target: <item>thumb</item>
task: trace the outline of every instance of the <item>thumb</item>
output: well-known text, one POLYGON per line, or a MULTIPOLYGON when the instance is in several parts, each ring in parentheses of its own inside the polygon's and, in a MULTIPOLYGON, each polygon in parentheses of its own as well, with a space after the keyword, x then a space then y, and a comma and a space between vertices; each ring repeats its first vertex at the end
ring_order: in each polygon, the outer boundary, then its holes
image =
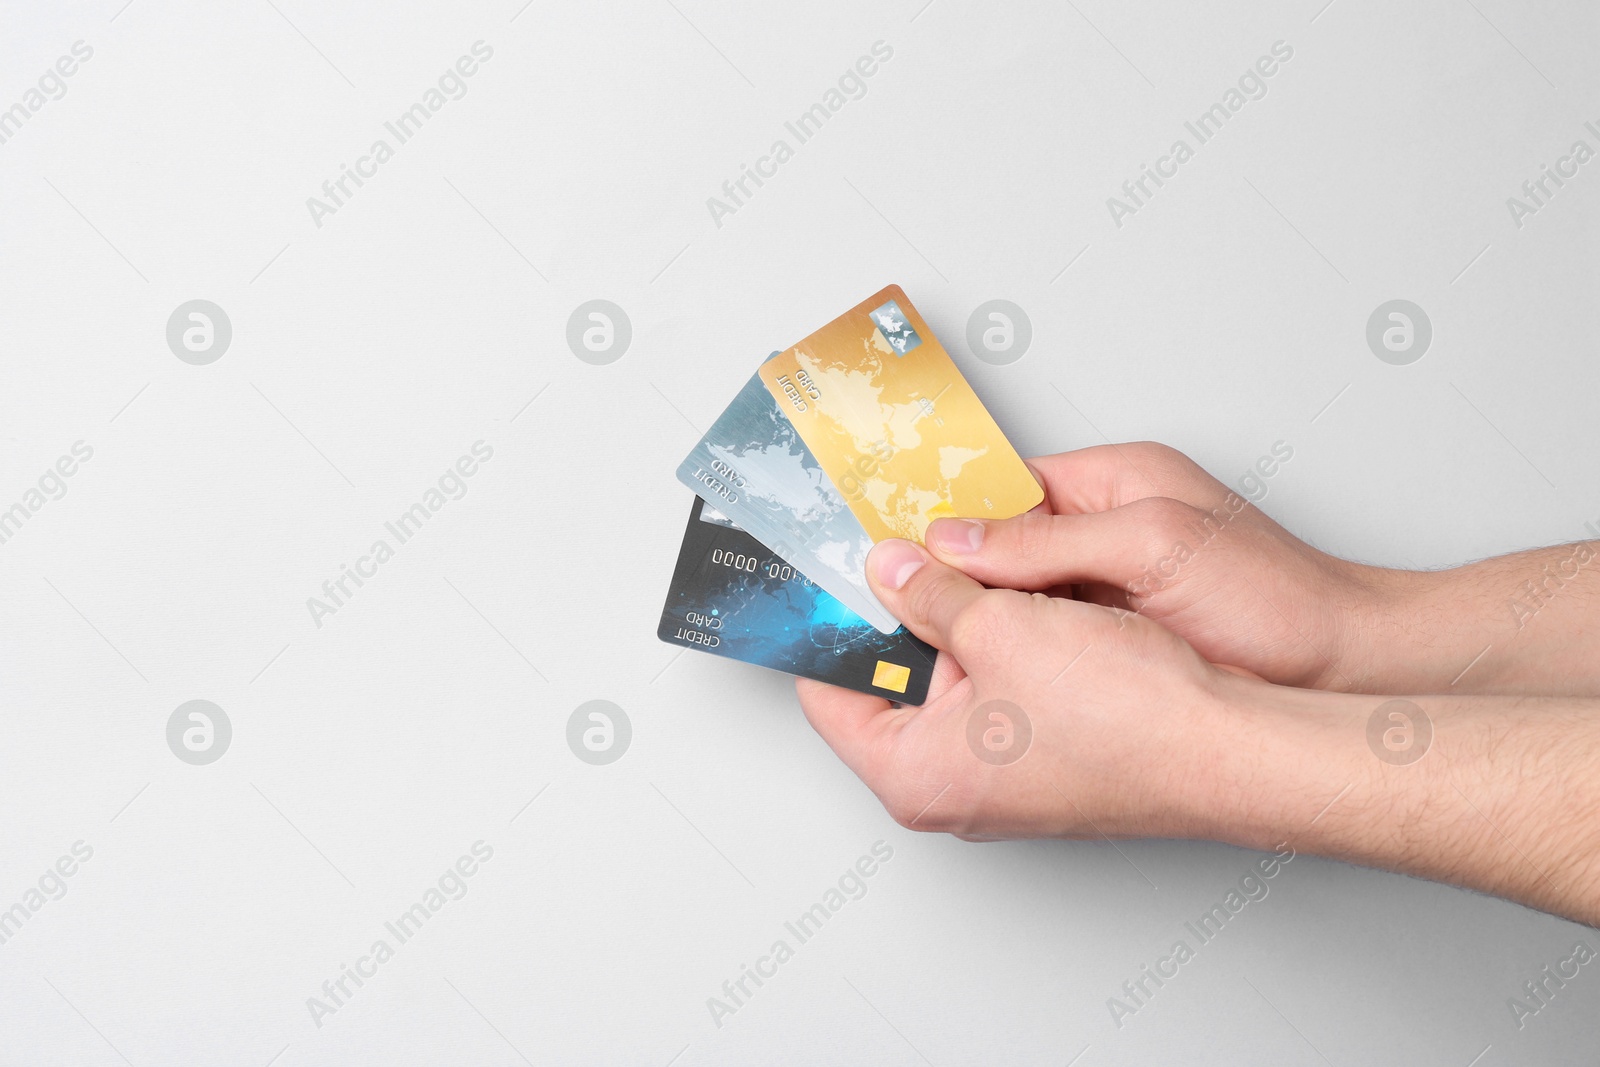
POLYGON ((916 636, 940 649, 951 650, 951 632, 962 613, 975 601, 987 592, 982 585, 960 570, 941 563, 919 545, 906 540, 888 539, 875 545, 869 554, 866 569, 870 586, 877 599, 916 636))
POLYGON ((1060 585, 1097 582, 1128 589, 1173 553, 1179 542, 1189 536, 1189 528, 1210 516, 1192 506, 1170 498, 1150 497, 1102 512, 1060 515, 1032 512, 1002 520, 938 519, 928 526, 924 540, 931 555, 987 585, 1040 591, 1060 585))

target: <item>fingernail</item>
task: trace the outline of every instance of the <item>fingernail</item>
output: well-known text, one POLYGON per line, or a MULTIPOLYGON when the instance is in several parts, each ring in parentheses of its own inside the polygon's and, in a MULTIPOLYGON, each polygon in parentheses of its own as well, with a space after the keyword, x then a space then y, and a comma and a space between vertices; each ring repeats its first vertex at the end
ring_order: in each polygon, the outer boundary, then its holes
POLYGON ((984 535, 984 523, 978 520, 960 519, 937 519, 927 527, 926 539, 929 546, 945 553, 959 555, 975 553, 981 547, 984 535))
POLYGON ((879 543, 870 552, 868 562, 873 576, 881 586, 889 590, 899 590, 925 562, 925 558, 915 545, 906 540, 890 539, 879 543))

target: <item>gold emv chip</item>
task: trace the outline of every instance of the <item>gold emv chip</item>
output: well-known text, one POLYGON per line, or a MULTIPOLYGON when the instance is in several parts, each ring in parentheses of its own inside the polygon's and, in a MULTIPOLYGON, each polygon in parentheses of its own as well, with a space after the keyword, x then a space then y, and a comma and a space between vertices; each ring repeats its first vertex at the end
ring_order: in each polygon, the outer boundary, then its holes
POLYGON ((904 693, 910 680, 910 668, 878 659, 872 681, 872 686, 900 693, 904 693))

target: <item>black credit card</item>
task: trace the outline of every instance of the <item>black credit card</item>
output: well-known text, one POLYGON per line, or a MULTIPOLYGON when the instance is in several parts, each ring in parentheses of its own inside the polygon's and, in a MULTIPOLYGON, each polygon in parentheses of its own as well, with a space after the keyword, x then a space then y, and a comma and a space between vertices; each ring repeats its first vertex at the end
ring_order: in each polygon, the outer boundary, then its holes
POLYGON ((924 703, 938 651, 903 628, 885 635, 697 496, 692 508, 657 635, 663 641, 886 698, 906 705, 924 703))

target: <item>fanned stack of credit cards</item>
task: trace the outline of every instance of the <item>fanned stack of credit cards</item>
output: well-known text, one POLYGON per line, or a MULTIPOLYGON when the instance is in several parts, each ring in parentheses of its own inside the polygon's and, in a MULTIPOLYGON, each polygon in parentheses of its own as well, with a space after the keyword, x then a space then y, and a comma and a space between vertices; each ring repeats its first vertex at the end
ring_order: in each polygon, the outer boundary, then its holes
POLYGON ((905 630, 871 593, 864 571, 867 553, 877 540, 896 537, 921 541, 928 523, 939 517, 1006 518, 1026 511, 1043 500, 1043 491, 901 289, 889 286, 792 347, 769 356, 678 469, 679 480, 697 493, 657 635, 664 641, 915 705, 924 702, 937 651, 905 630))

